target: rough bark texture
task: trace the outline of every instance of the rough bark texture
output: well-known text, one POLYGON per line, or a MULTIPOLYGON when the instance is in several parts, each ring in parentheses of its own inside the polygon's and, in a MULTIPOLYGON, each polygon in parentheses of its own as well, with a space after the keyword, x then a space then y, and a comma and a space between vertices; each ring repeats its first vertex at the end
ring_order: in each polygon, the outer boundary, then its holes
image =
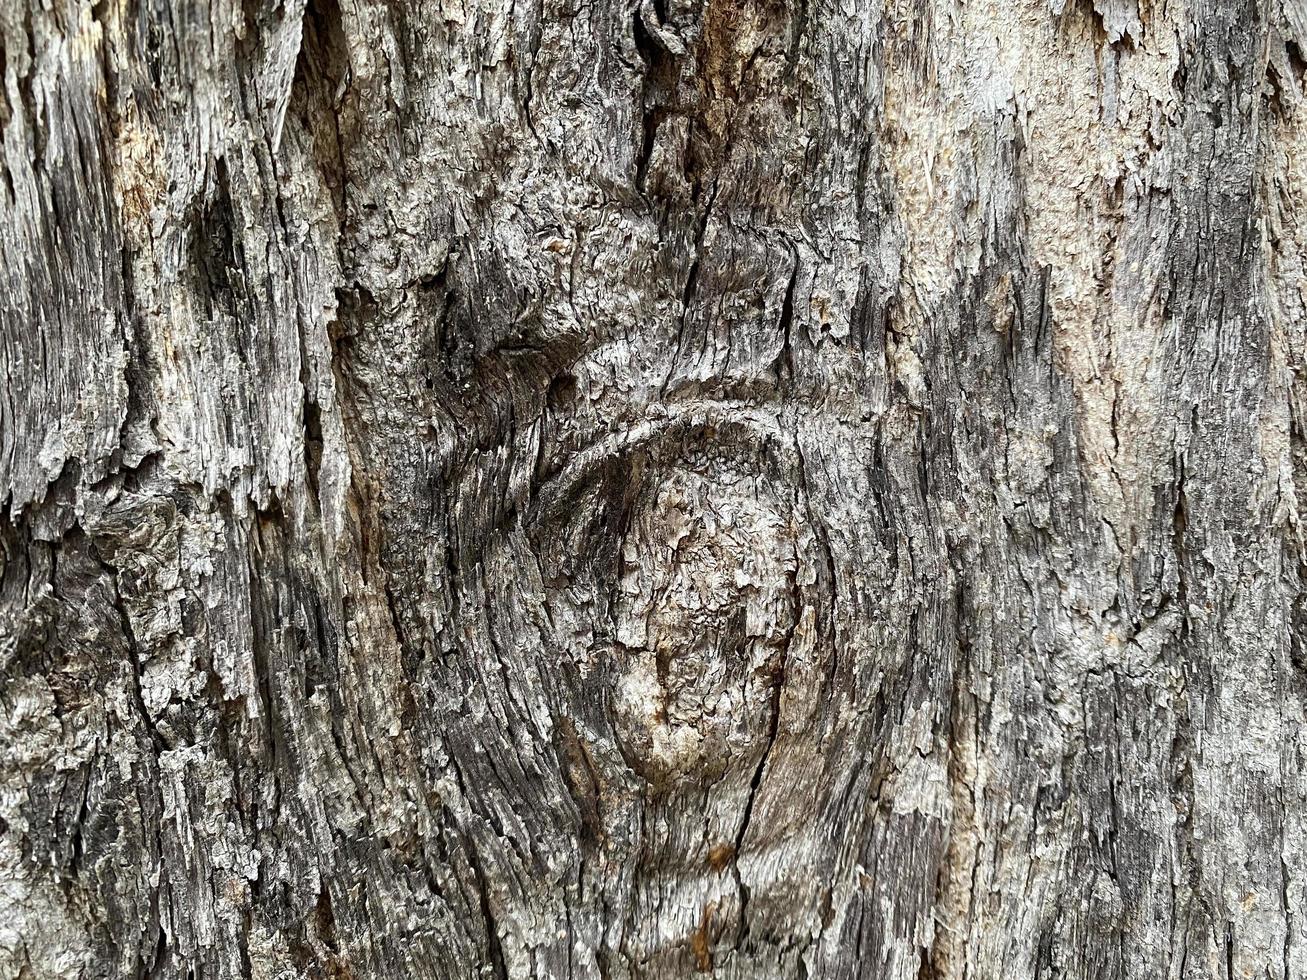
POLYGON ((1307 559, 1295 492, 1307 482, 1307 6, 1290 0, 0 0, 0 977, 497 978, 809 977, 914 979, 1307 978, 1307 559))

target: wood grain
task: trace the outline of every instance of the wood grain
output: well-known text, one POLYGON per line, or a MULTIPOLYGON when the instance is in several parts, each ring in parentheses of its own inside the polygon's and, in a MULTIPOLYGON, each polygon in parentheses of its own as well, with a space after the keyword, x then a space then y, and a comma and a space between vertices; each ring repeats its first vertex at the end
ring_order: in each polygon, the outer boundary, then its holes
POLYGON ((1306 558, 1295 488, 1307 475, 1307 7, 1299 0, 878 0, 438 0, 1 0, 0 22, 0 978, 873 978, 923 980, 1307 977, 1306 558))

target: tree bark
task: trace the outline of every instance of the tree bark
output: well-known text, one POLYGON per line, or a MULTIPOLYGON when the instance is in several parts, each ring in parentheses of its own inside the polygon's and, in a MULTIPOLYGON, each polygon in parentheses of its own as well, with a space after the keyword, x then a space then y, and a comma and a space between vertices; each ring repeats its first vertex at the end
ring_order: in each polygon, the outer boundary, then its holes
POLYGON ((0 4, 0 377, 0 977, 651 978, 693 975, 924 980, 1307 977, 1307 556, 1295 490, 1307 480, 1307 7, 1299 0, 511 0, 3 0, 0 4))

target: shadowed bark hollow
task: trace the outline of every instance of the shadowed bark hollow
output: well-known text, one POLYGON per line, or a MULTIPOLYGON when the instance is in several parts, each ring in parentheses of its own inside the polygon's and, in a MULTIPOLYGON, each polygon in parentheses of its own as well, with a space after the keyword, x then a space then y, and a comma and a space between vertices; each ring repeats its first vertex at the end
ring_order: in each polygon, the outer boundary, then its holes
POLYGON ((1295 492, 1307 475, 1307 9, 1300 0, 95 0, 0 0, 0 978, 54 978, 770 978, 946 980, 1307 978, 1307 556, 1295 492))

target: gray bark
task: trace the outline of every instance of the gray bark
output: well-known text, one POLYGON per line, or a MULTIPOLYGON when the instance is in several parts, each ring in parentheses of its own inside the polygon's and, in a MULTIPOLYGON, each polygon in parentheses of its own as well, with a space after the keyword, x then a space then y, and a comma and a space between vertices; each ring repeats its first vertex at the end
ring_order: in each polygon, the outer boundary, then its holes
POLYGON ((1307 480, 1307 8, 1301 0, 619 0, 0 0, 0 977, 505 978, 809 977, 814 978, 1307 978, 1307 557, 1295 490, 1307 480))

